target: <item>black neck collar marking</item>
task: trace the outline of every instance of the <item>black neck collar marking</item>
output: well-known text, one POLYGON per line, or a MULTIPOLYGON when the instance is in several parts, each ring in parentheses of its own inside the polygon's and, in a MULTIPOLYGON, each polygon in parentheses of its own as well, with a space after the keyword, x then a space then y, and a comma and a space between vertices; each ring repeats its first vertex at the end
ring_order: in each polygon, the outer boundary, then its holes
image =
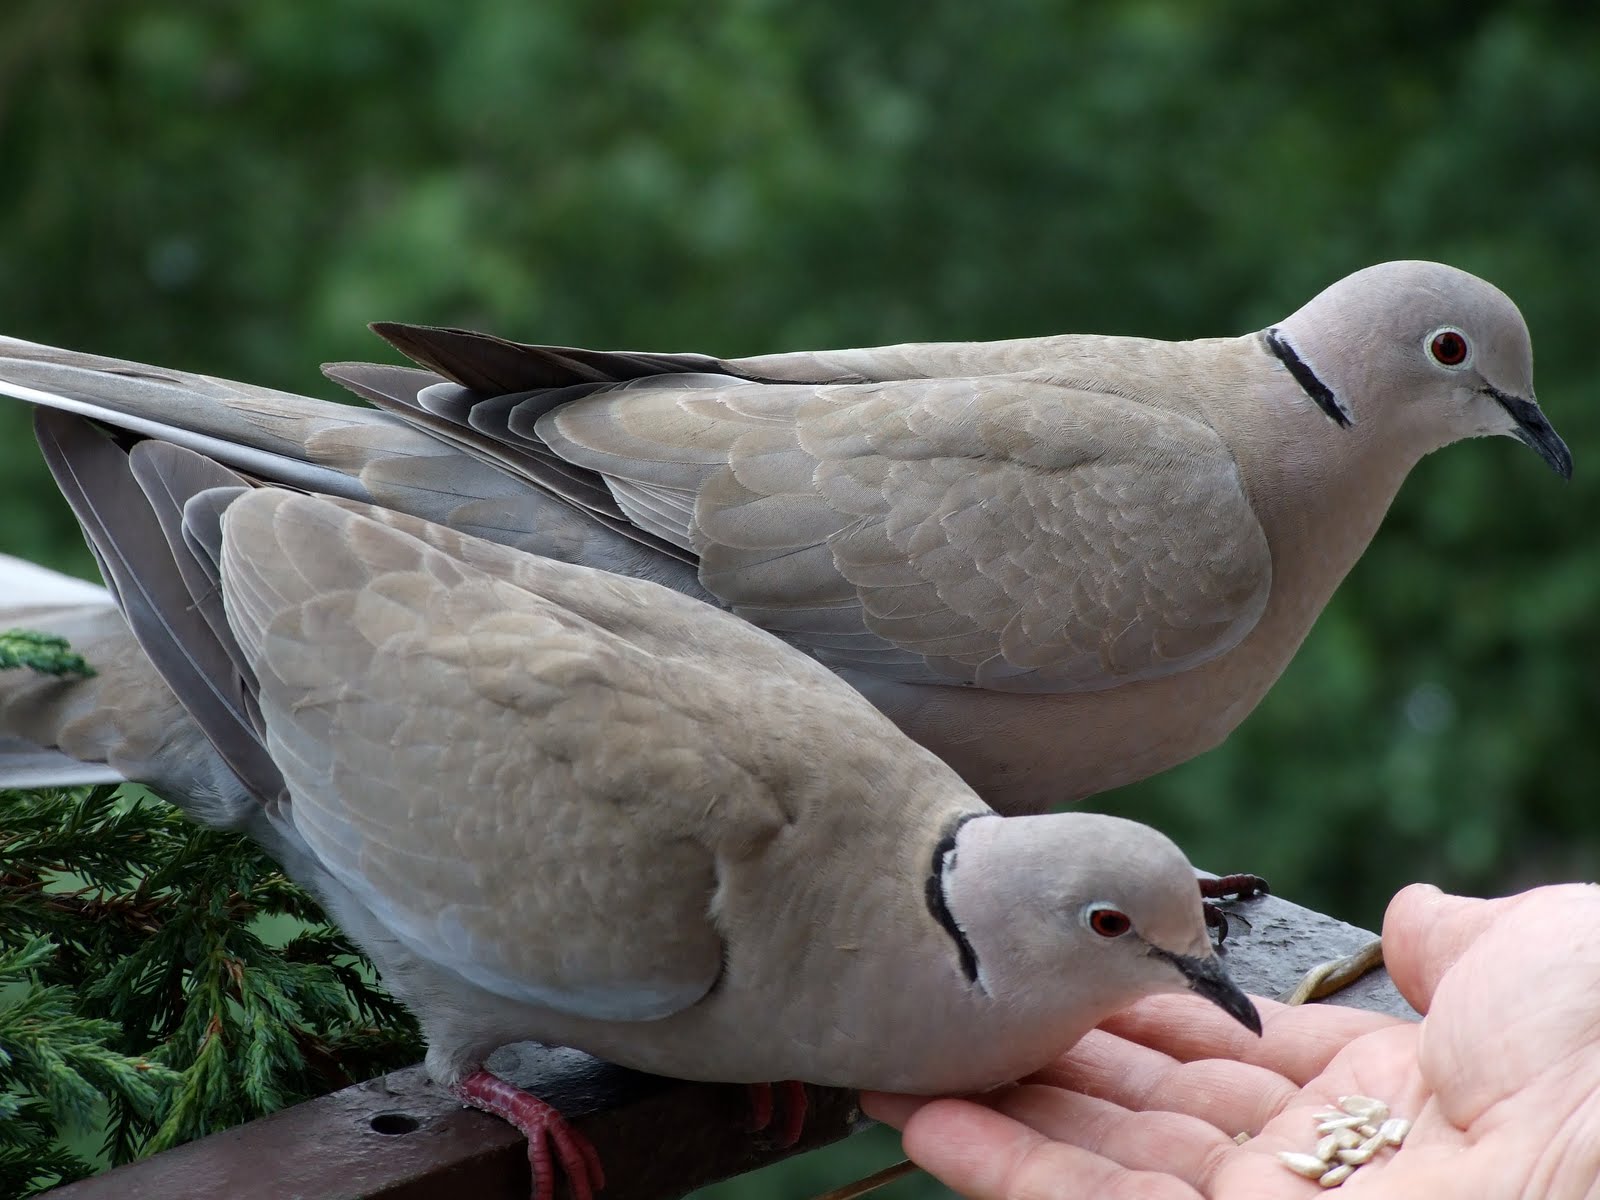
POLYGON ((1265 331, 1264 338, 1267 348, 1288 370, 1299 385, 1320 409, 1340 427, 1349 427, 1352 423, 1352 417, 1335 394, 1300 356, 1274 326, 1265 331))
POLYGON ((944 891, 944 873, 954 860, 956 841, 960 829, 967 821, 988 814, 966 812, 952 821, 934 848, 930 871, 925 887, 926 902, 930 913, 956 944, 963 974, 969 982, 976 983, 978 978, 978 965, 975 951, 949 910, 944 891))

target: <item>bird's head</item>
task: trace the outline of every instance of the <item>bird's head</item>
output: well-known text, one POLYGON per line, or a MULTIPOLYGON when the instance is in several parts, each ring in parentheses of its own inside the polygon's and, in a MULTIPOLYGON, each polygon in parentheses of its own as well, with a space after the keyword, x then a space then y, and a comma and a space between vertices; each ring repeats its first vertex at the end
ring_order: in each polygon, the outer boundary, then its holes
POLYGON ((1312 402, 1338 426, 1366 426, 1364 438, 1402 439, 1421 454, 1465 438, 1492 435, 1512 436, 1533 448, 1555 472, 1570 478, 1572 454, 1534 401, 1530 334, 1516 305, 1496 287, 1457 268, 1425 261, 1395 261, 1366 268, 1334 283, 1285 320, 1261 332, 1263 342, 1312 402))
POLYGON ((1146 995, 1193 990, 1259 1034, 1261 1026, 1255 1007, 1231 979, 1212 948, 1194 870, 1176 844, 1149 826, 1110 816, 1075 812, 1026 817, 981 816, 962 825, 941 865, 940 887, 956 939, 967 944, 973 984, 996 1005, 1014 1013, 1034 1014, 1077 1037, 1116 1010, 1146 995))

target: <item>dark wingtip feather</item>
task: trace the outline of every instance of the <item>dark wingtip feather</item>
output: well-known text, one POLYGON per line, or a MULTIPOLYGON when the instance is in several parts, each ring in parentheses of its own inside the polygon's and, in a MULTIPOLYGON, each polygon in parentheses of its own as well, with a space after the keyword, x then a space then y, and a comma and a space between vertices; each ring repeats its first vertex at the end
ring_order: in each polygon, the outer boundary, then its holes
POLYGON ((661 374, 697 373, 730 373, 721 361, 702 355, 597 350, 518 343, 485 333, 453 328, 376 321, 368 327, 411 360, 462 386, 489 395, 593 384, 619 383, 661 374))
MULTIPOLYGON (((203 602, 215 598, 216 580, 188 560, 188 548, 170 543, 159 514, 164 506, 181 507, 183 477, 142 482, 129 455, 87 419, 64 411, 37 409, 34 429, 49 468, 77 517, 129 625, 151 661, 230 768, 253 794, 267 800, 282 792, 283 778, 262 743, 258 710, 235 664, 239 650, 228 651, 226 626, 216 630, 202 612, 203 602)), ((134 449, 147 472, 166 453, 199 460, 185 473, 192 479, 240 478, 193 452, 146 442, 134 449)))

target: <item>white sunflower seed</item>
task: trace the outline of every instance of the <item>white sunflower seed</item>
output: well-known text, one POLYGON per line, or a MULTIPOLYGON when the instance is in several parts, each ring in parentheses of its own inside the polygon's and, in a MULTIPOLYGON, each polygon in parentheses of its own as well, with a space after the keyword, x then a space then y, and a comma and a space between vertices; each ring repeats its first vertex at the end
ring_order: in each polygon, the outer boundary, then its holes
POLYGON ((1383 1139, 1389 1144, 1397 1147, 1401 1145, 1411 1128, 1411 1122, 1403 1118, 1393 1117, 1384 1121, 1380 1127, 1379 1132, 1383 1139))
POLYGON ((1366 1122, 1365 1117, 1346 1115, 1339 1117, 1332 1118, 1320 1122, 1317 1127, 1317 1134, 1326 1134, 1341 1129, 1354 1129, 1366 1122))
POLYGON ((1329 1169, 1329 1164, 1314 1155, 1291 1151, 1280 1151, 1277 1156, 1286 1167, 1297 1174, 1312 1179, 1320 1179, 1329 1169))
POLYGON ((1348 1114, 1361 1117, 1364 1121, 1381 1122, 1389 1116, 1389 1107, 1383 1101, 1360 1095, 1351 1095, 1339 1097, 1339 1105, 1348 1114))
POLYGON ((1318 1179, 1319 1184, 1325 1188, 1337 1187, 1347 1180, 1356 1170, 1355 1166, 1347 1164, 1340 1164, 1325 1171, 1318 1179))
POLYGON ((1337 1152, 1354 1148, 1360 1145, 1363 1140, 1351 1129, 1340 1129, 1331 1132, 1319 1140, 1314 1152, 1326 1162, 1331 1162, 1337 1152))
POLYGON ((1339 1162, 1354 1165, 1361 1165, 1367 1163, 1385 1144, 1383 1137, 1373 1136, 1362 1142, 1355 1148, 1341 1148, 1336 1152, 1339 1162))

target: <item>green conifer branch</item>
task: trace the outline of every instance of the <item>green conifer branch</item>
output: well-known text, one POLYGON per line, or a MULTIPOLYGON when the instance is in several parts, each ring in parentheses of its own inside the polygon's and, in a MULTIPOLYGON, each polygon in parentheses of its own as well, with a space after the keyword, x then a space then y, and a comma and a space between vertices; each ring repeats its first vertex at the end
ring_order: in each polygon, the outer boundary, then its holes
POLYGON ((26 1195, 21 1175, 4 1173, 13 1159, 45 1179, 81 1174, 85 1166, 51 1143, 56 1132, 103 1111, 107 1155, 116 1163, 263 1115, 280 1107, 418 1059, 422 1048, 409 1015, 377 986, 372 970, 323 918, 311 899, 243 837, 195 827, 154 797, 99 787, 85 792, 0 793, 0 953, 23 954, 32 989, 23 1002, 28 1012, 50 1016, 20 1053, 10 1051, 0 1014, 0 1099, 11 1096, 18 1112, 35 1112, 36 1121, 0 1121, 27 1131, 0 1139, 0 1195, 26 1195))
POLYGON ((61 676, 72 675, 83 677, 93 676, 95 672, 78 653, 72 652, 66 639, 55 635, 21 629, 0 630, 0 669, 26 667, 42 673, 61 676))
POLYGON ((80 1178, 91 1173, 90 1165, 56 1141, 50 1116, 42 1104, 0 1091, 0 1195, 23 1197, 34 1195, 58 1183, 80 1178))
POLYGON ((91 1129, 102 1103, 111 1098, 147 1120, 154 1112, 161 1089, 176 1080, 176 1074, 139 1056, 124 1054, 113 1048, 122 1033, 114 1023, 79 1012, 73 992, 60 984, 43 985, 39 978, 50 966, 58 948, 45 937, 32 937, 15 946, 0 946, 0 1195, 22 1196, 65 1178, 76 1178, 88 1172, 88 1164, 55 1142, 62 1131, 91 1129))

